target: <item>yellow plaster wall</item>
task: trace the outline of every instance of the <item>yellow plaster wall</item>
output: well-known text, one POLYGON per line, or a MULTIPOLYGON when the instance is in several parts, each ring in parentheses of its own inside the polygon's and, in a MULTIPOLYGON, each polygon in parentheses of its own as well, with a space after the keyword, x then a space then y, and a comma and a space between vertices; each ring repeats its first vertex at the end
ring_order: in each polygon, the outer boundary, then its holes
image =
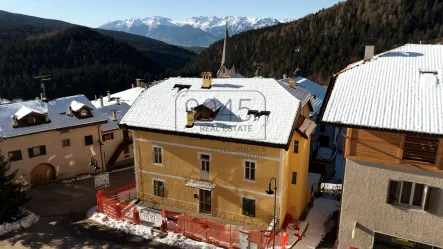
POLYGON ((196 189, 185 186, 186 179, 200 179, 200 167, 199 152, 210 154, 211 158, 210 167, 210 179, 217 185, 212 194, 212 215, 221 218, 267 228, 273 216, 273 197, 265 194, 270 178, 275 177, 279 186, 280 149, 233 143, 206 140, 146 132, 135 131, 135 141, 137 149, 136 153, 137 167, 146 173, 139 173, 139 197, 148 201, 154 201, 169 206, 192 211, 198 211, 198 200, 193 198, 196 189), (243 162, 246 158, 234 152, 240 151, 249 155, 246 160, 256 161, 255 181, 248 181, 244 179, 244 171, 243 162), (256 218, 243 216, 241 210, 241 196, 256 199, 256 218), (152 177, 167 181, 167 198, 153 197, 152 177), (152 145, 163 147, 163 165, 153 165, 152 145), (169 143, 181 144, 185 146, 177 146, 169 143), (203 150, 207 147, 211 150, 203 150), (226 153, 228 151, 233 153, 226 153))

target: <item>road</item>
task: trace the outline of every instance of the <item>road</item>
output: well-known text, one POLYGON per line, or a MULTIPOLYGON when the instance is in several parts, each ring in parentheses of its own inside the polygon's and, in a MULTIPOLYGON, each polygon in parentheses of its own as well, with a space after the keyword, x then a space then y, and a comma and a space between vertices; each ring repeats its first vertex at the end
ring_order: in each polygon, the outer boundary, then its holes
MULTIPOLYGON (((30 191, 31 199, 28 204, 28 208, 37 215, 41 217, 39 221, 28 229, 19 231, 0 237, 0 248, 15 248, 13 249, 30 248, 42 249, 51 248, 141 248, 125 241, 113 241, 100 238, 98 241, 96 236, 74 235, 69 229, 65 229, 66 220, 74 214, 85 214, 90 207, 96 205, 95 190, 93 178, 91 178, 64 184, 60 182, 53 183, 36 187, 30 191)), ((116 188, 126 184, 134 180, 134 170, 128 170, 110 174, 111 188, 116 188)), ((161 244, 149 243, 145 248, 165 248, 161 244)))

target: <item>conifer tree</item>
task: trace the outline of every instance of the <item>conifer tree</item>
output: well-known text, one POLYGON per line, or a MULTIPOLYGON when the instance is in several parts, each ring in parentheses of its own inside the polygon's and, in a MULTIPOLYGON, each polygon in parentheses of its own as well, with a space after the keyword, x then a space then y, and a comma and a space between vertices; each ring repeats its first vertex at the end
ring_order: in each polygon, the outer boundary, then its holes
POLYGON ((18 171, 17 170, 9 174, 10 168, 10 162, 0 153, 0 224, 13 221, 20 213, 20 207, 28 201, 26 194, 21 183, 15 181, 14 179, 18 171))

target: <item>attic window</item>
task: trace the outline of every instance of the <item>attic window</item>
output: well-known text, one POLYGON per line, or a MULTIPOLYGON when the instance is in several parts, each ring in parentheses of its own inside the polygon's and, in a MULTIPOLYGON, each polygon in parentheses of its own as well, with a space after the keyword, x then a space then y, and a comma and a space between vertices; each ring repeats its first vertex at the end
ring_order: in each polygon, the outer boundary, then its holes
POLYGON ((184 89, 188 89, 192 86, 190 85, 176 84, 175 84, 173 88, 173 89, 177 88, 179 92, 180 91, 184 89))
POLYGON ((427 85, 437 85, 438 83, 438 77, 437 79, 438 72, 435 70, 420 70, 420 84, 427 85))

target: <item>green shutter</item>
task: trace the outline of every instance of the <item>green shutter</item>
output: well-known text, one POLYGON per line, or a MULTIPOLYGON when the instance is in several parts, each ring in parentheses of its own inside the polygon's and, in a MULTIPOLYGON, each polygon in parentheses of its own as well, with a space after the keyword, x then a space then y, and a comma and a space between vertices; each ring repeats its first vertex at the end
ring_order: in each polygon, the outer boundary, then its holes
POLYGON ((250 200, 249 213, 251 217, 255 217, 255 200, 250 200))
POLYGON ((43 145, 44 146, 40 146, 41 155, 46 155, 46 147, 43 145))
POLYGON ((248 202, 249 200, 245 198, 242 198, 242 214, 244 215, 248 215, 247 206, 248 208, 248 202))
POLYGON ((28 152, 29 158, 30 158, 34 157, 33 150, 33 148, 28 148, 28 152))
POLYGON ((15 157, 16 155, 16 160, 22 160, 22 154, 20 149, 19 152, 18 150, 16 154, 15 157))
POLYGON ((164 186, 162 182, 159 184, 159 195, 160 197, 164 197, 164 186))

